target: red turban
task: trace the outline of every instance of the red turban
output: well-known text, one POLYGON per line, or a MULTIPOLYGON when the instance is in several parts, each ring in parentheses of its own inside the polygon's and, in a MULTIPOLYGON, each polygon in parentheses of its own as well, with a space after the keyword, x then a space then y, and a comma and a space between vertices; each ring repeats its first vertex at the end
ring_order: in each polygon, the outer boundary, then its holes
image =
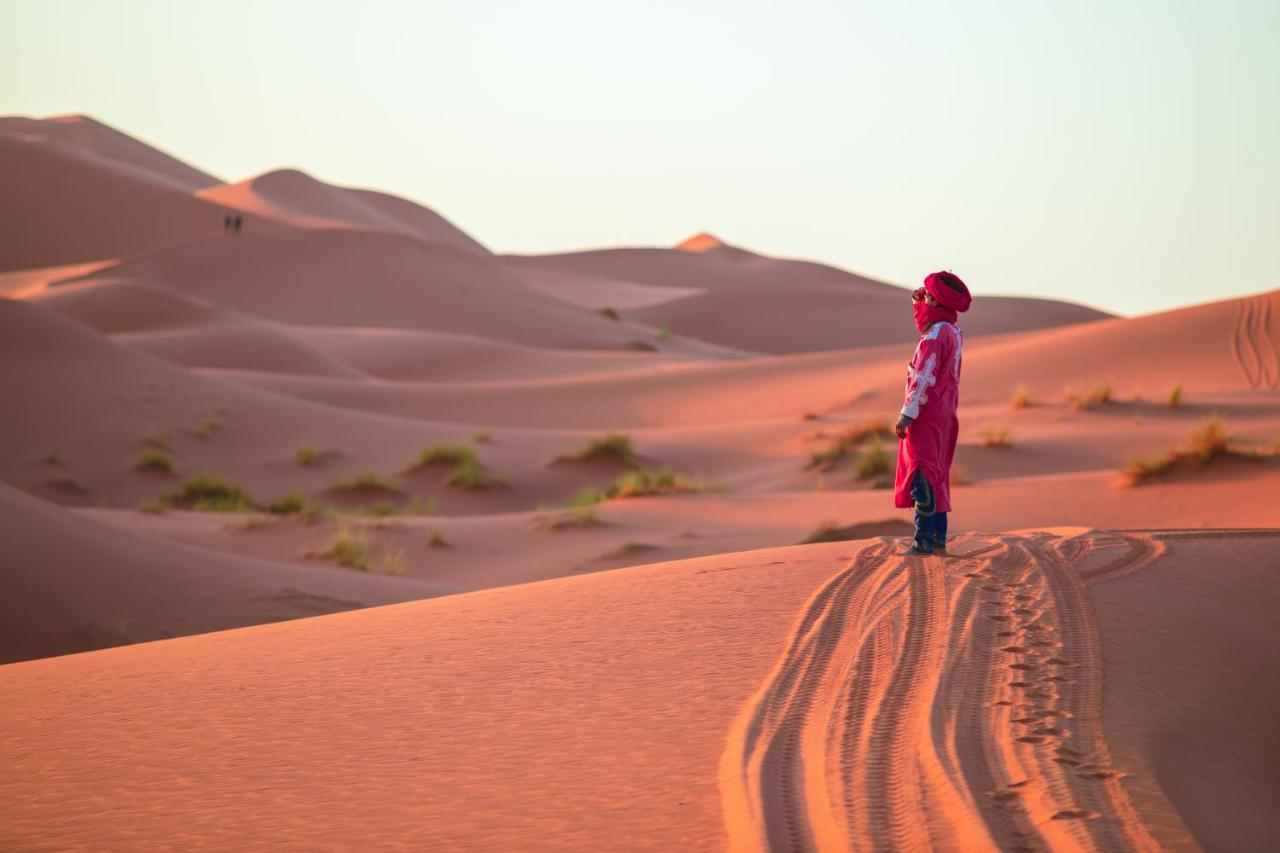
POLYGON ((971 296, 964 282, 957 276, 952 273, 944 271, 939 271, 926 276, 924 280, 925 290, 941 305, 961 313, 967 311, 971 304, 971 296))

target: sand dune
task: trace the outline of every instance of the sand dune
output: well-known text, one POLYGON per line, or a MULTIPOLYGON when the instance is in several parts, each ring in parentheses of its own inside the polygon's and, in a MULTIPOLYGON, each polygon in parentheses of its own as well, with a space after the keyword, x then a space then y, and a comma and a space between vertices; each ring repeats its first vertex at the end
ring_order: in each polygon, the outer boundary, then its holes
POLYGON ((221 184, 221 180, 130 136, 92 117, 83 115, 61 115, 39 119, 17 116, 0 117, 0 135, 29 145, 79 157, 116 170, 125 175, 190 193, 221 184))
MULTIPOLYGON (((1199 541, 1200 568, 1172 567, 1182 609, 1169 615, 1144 607, 1150 629, 1196 614, 1195 656, 1152 667, 1163 655, 1154 645, 1112 658, 1133 631, 1116 618, 1140 606, 1183 534, 1063 531, 968 535, 947 560, 896 557, 884 541, 831 543, 710 557, 1 667, 11 759, 0 772, 0 790, 9 806, 2 840, 10 846, 136 843, 236 845, 266 835, 295 846, 355 843, 508 847, 529 841, 579 850, 612 847, 742 849, 822 843, 825 849, 1052 846, 1058 848, 1263 845, 1278 830, 1269 803, 1280 791, 1264 761, 1233 764, 1234 779, 1221 792, 1179 789, 1178 740, 1159 737, 1191 719, 1227 751, 1256 748, 1275 740, 1265 714, 1238 713, 1225 725, 1171 710, 1152 719, 1120 709, 1100 692, 1175 690, 1207 698, 1226 673, 1264 678, 1263 690, 1274 690, 1272 671, 1234 660, 1258 630, 1246 622, 1207 618, 1222 584, 1203 564, 1258 541, 1248 530, 1199 541), (1218 801, 1233 798, 1236 823, 1217 818, 1218 801), (43 768, 39 790, 28 784, 32 767, 43 768)), ((1262 589, 1277 567, 1273 560, 1235 563, 1242 589, 1262 589)), ((1255 600, 1247 611, 1273 623, 1272 610, 1255 600)))
MULTIPOLYGON (((1 204, 9 231, 0 249, 0 270, 16 270, 127 256, 199 241, 222 242, 224 209, 175 187, 66 150, 25 141, 10 135, 0 135, 0 180, 6 188, 1 204)), ((247 214, 245 233, 279 230, 288 226, 247 214)))
MULTIPOLYGON (((725 244, 703 233, 672 249, 647 248, 609 249, 554 255, 504 257, 517 270, 555 271, 616 281, 694 289, 699 292, 680 299, 626 309, 627 318, 669 328, 676 333, 748 351, 777 354, 808 352, 914 341, 916 333, 909 321, 909 300, 906 290, 826 265, 805 261, 770 258, 725 244)), ((967 330, 974 335, 1043 328, 1085 322, 1108 316, 1103 312, 1064 302, 1021 298, 980 296, 964 319, 967 330)))
MULTIPOLYGON (((632 428, 797 420, 806 412, 887 417, 900 408, 906 347, 888 345, 848 350, 669 366, 649 371, 554 377, 536 382, 510 381, 468 386, 444 383, 399 383, 374 386, 346 380, 301 377, 241 375, 233 378, 280 394, 360 410, 441 421, 486 423, 528 428, 632 428)), ((1116 397, 1162 401, 1175 384, 1192 393, 1268 390, 1280 350, 1280 332, 1270 331, 1262 320, 1280 308, 1280 291, 1136 318, 1121 318, 1051 330, 966 340, 964 402, 967 406, 1008 401, 1016 387, 1025 386, 1034 402, 1061 404, 1068 389, 1082 396, 1097 386, 1107 385, 1116 397), (1186 345, 1168 346, 1169 335, 1186 345)))
POLYGON ((235 184, 224 184, 203 189, 197 196, 228 208, 260 215, 305 228, 325 228, 344 227, 386 231, 403 234, 476 254, 488 255, 487 249, 434 211, 395 196, 374 191, 339 187, 322 182, 299 170, 283 169, 266 173, 235 184))
POLYGON ((498 263, 486 257, 393 234, 342 230, 319 230, 246 235, 232 239, 207 241, 122 262, 75 281, 124 280, 149 282, 239 312, 298 324, 388 327, 466 333, 524 344, 569 348, 622 348, 637 335, 605 317, 535 293, 498 263))
POLYGON ((419 580, 389 577, 328 567, 320 562, 309 568, 218 553, 103 526, 0 484, 0 539, 6 543, 6 557, 0 564, 0 577, 7 591, 0 606, 0 662, 54 656, 119 645, 219 630, 428 597, 453 589, 419 580))

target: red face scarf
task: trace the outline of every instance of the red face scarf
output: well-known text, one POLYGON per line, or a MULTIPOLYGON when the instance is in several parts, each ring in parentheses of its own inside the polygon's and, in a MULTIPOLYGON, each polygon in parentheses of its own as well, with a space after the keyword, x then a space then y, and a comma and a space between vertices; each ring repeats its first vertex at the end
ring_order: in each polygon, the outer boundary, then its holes
POLYGON ((928 305, 924 299, 920 299, 913 302, 913 309, 915 324, 922 335, 930 324, 940 321, 955 323, 958 317, 957 312, 940 304, 932 306, 928 305))

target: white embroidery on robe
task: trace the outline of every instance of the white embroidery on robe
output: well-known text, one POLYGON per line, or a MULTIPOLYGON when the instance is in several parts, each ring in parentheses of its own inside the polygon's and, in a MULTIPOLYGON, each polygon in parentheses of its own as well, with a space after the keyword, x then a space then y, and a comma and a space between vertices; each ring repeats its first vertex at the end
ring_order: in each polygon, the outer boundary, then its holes
POLYGON ((936 383, 935 371, 937 359, 937 353, 930 353, 922 369, 917 371, 909 364, 909 374, 908 383, 909 393, 901 413, 913 419, 918 418, 920 407, 928 402, 928 389, 936 383))

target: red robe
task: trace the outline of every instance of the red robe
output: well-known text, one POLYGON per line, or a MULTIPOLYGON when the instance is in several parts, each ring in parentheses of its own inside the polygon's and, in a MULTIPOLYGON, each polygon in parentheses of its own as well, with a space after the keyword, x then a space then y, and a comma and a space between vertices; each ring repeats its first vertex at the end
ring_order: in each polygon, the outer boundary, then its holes
POLYGON ((911 482, 917 468, 921 470, 935 490, 937 511, 950 512, 949 474, 958 437, 957 405, 962 356, 962 333, 954 323, 940 321, 931 325, 922 336, 908 369, 905 399, 901 413, 914 419, 907 429, 907 438, 900 440, 895 481, 895 505, 900 508, 912 508, 911 482))

